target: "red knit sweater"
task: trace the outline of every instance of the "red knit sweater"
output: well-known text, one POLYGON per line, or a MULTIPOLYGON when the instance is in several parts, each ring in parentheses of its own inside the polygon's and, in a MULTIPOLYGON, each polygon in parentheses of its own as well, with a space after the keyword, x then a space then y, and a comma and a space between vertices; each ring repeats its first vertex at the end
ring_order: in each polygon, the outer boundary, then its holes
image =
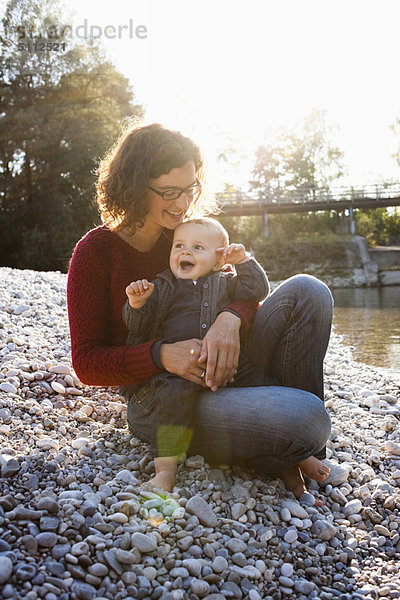
MULTIPOLYGON (((88 232, 77 244, 70 263, 67 288, 68 309, 73 367, 82 382, 90 385, 109 386, 124 385, 146 381, 153 375, 159 372, 152 359, 150 349, 156 340, 134 346, 126 346, 127 330, 122 318, 122 309, 126 299, 125 288, 132 281, 144 278, 151 280, 160 272, 168 267, 173 230, 165 230, 153 248, 148 252, 139 252, 106 227, 100 226, 88 232)), ((249 302, 238 302, 228 306, 242 317, 246 325, 250 323, 257 309, 257 305, 249 302)))

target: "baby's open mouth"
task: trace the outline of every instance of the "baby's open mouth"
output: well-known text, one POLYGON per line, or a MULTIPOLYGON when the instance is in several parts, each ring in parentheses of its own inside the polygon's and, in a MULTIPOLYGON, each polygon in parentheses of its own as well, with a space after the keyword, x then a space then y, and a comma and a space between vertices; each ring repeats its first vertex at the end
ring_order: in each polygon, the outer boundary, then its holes
POLYGON ((188 270, 189 270, 194 267, 194 264, 192 262, 185 260, 180 262, 180 267, 183 271, 188 270))

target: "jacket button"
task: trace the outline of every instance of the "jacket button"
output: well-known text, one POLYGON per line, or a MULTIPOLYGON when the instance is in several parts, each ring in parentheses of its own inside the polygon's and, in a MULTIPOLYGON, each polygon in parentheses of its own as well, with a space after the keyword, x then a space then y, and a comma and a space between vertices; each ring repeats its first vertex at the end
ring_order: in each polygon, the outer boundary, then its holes
POLYGON ((207 327, 207 326, 204 322, 201 326, 203 329, 207 327))
POLYGON ((203 286, 206 290, 209 286, 206 282, 203 286))
POLYGON ((208 306, 208 302, 204 302, 203 304, 206 308, 208 306))

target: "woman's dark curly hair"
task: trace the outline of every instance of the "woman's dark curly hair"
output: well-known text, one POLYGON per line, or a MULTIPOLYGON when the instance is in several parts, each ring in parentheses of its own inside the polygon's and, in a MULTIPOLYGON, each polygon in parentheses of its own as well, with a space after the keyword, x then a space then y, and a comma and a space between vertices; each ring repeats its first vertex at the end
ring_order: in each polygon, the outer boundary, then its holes
MULTIPOLYGON (((203 180, 203 161, 199 147, 179 132, 170 130, 157 123, 140 127, 131 123, 100 163, 97 170, 96 199, 102 220, 110 229, 117 231, 126 228, 132 233, 144 225, 146 215, 149 209, 147 200, 149 180, 157 178, 163 174, 168 174, 172 169, 182 167, 189 161, 193 161, 198 179, 203 180)), ((211 203, 202 201, 201 197, 190 205, 188 216, 203 214, 212 210, 211 203)))

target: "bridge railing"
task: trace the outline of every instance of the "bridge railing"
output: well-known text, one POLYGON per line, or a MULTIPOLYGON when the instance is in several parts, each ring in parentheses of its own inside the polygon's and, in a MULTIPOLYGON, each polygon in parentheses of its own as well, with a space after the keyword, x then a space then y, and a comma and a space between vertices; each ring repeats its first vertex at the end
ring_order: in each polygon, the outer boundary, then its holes
POLYGON ((275 191, 269 194, 264 191, 254 191, 244 192, 240 191, 232 192, 222 192, 214 194, 218 201, 223 204, 248 205, 254 205, 298 203, 304 203, 342 201, 346 201, 359 200, 363 198, 376 199, 376 200, 400 197, 400 183, 396 183, 361 186, 338 186, 323 190, 304 189, 275 191))

